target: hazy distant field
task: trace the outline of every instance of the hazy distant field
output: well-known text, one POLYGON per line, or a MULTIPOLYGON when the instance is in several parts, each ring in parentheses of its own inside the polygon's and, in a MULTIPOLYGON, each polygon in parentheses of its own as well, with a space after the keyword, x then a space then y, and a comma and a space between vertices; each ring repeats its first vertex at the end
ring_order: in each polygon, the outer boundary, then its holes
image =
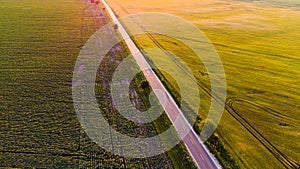
POLYGON ((259 4, 272 5, 280 7, 285 7, 297 9, 300 9, 299 6, 300 8, 300 2, 297 0, 241 0, 239 1, 252 2, 259 4))
MULTIPOLYGON (((124 16, 130 13, 147 12, 163 12, 180 16, 198 26, 209 38, 219 53, 225 69, 227 80, 227 101, 228 109, 233 110, 237 114, 231 114, 225 110, 217 132, 225 146, 230 152, 241 168, 285 168, 275 157, 277 152, 269 149, 270 144, 264 142, 267 140, 282 153, 294 161, 300 164, 300 117, 300 47, 300 11, 288 8, 287 6, 297 2, 290 2, 282 8, 260 4, 235 1, 191 1, 170 1, 143 1, 139 0, 127 1, 114 0, 109 1, 119 16, 124 16), (244 127, 246 122, 253 128, 248 130, 244 127), (232 117, 237 115, 245 120, 237 120, 232 117), (257 138, 253 137, 258 133, 262 134, 257 138), (126 9, 121 9, 120 5, 126 9)), ((205 86, 209 86, 207 81, 198 71, 203 69, 199 63, 195 63, 189 51, 181 46, 174 44, 170 38, 159 36, 154 37, 167 49, 181 57, 193 70, 197 79, 205 86)), ((136 37, 137 44, 142 48, 156 47, 148 37, 136 37)), ((201 102, 200 116, 204 117, 208 109, 209 97, 204 95, 201 102)))

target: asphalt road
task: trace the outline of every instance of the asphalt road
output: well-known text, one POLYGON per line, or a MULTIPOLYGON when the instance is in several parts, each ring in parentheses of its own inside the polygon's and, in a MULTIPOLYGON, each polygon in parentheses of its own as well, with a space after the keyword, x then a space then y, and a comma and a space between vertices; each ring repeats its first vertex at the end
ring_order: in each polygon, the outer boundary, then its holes
POLYGON ((134 58, 142 71, 157 97, 162 105, 165 105, 164 109, 166 113, 170 119, 179 135, 182 139, 186 147, 198 168, 205 169, 213 169, 220 168, 216 161, 212 158, 210 154, 195 132, 193 130, 191 125, 189 124, 174 100, 163 85, 162 83, 150 67, 143 55, 134 43, 118 20, 114 13, 112 11, 108 4, 103 0, 101 1, 106 7, 107 11, 112 19, 114 23, 118 25, 118 30, 125 40, 126 43, 134 58))

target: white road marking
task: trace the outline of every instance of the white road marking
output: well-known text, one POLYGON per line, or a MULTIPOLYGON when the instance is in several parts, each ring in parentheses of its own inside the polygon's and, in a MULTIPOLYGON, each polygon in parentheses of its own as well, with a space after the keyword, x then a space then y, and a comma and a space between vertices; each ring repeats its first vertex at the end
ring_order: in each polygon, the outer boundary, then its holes
POLYGON ((191 143, 194 145, 193 139, 190 139, 191 143))

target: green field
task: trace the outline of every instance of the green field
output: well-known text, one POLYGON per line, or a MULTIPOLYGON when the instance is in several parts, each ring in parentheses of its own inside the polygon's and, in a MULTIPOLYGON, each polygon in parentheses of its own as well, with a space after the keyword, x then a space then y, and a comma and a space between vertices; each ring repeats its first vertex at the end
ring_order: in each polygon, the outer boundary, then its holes
MULTIPOLYGON (((81 0, 44 0, 8 1, 0 0, 0 147, 0 167, 23 168, 124 168, 124 164, 129 168, 139 168, 155 166, 159 168, 190 168, 192 163, 181 143, 170 151, 155 157, 146 159, 135 159, 123 158, 109 153, 102 149, 85 134, 78 121, 73 107, 72 92, 72 79, 75 63, 81 47, 100 25, 94 24, 94 19, 89 6, 81 0), (182 163, 179 159, 185 159, 182 163)), ((236 1, 195 1, 191 0, 183 1, 168 0, 164 1, 148 1, 134 0, 130 2, 115 0, 126 8, 127 12, 114 3, 109 1, 118 15, 123 16, 132 13, 147 11, 166 12, 180 16, 196 25, 205 33, 214 45, 223 63, 227 80, 227 105, 215 135, 240 168, 284 168, 291 160, 300 163, 300 65, 300 21, 300 11, 288 8, 281 8, 236 1)), ((210 96, 207 92, 210 88, 206 70, 202 63, 196 60, 192 52, 178 41, 165 36, 153 35, 163 47, 180 57, 193 72, 198 83, 201 96, 201 105, 198 116, 203 120, 197 122, 198 129, 201 129, 209 108, 210 96)), ((118 126, 113 116, 106 116, 107 120, 119 131, 135 130, 136 127, 142 127, 147 132, 142 134, 147 136, 162 132, 169 124, 162 116, 160 120, 148 126, 136 126, 125 121, 122 126, 118 126)), ((168 73, 156 71, 176 99, 180 99, 174 79, 168 73)), ((109 79, 111 71, 98 76, 99 83, 96 87, 96 93, 100 96, 110 88, 102 86, 109 79)), ((148 36, 138 36, 134 38, 140 48, 157 47, 148 36)), ((140 87, 143 77, 138 77, 130 90, 135 90, 141 95, 144 91, 140 87)), ((111 63, 108 57, 102 68, 108 65, 108 70, 113 70, 116 63, 111 63)), ((120 56, 128 55, 128 51, 123 50, 112 59, 120 62, 120 56)), ((149 104, 145 96, 140 95, 141 103, 145 108, 149 104)), ((111 106, 111 103, 98 97, 99 105, 111 106)), ((161 56, 161 62, 166 61, 161 56)), ((124 120, 117 114, 119 120, 124 120)), ((149 56, 148 60, 155 60, 149 56)))
MULTIPOLYGON (((57 0, 49 1, 26 0, 21 2, 15 1, 1 1, 0 26, 0 127, 0 168, 181 168, 186 167, 191 168, 195 167, 182 143, 169 151, 153 157, 136 159, 118 156, 108 152, 101 148, 88 137, 78 122, 74 108, 72 96, 72 80, 75 63, 81 49, 87 40, 101 25, 95 21, 95 17, 92 12, 92 5, 88 5, 87 1, 77 1, 71 0, 61 1, 57 0)), ((124 44, 120 43, 121 50, 116 53, 108 53, 98 71, 95 90, 99 105, 102 110, 107 121, 118 131, 127 135, 145 137, 154 135, 164 128, 168 127, 169 123, 165 116, 155 124, 143 125, 138 125, 125 119, 118 113, 112 109, 112 101, 110 100, 109 85, 114 70, 118 64, 128 53, 124 44)), ((140 90, 139 83, 145 77, 138 77, 131 85, 130 93, 140 90)), ((140 93, 138 104, 142 110, 149 103, 143 102, 144 93, 140 93)), ((109 18, 104 21, 109 23, 109 18)))
POLYGON ((0 44, 0 103, 1 130, 0 153, 0 167, 45 167, 49 166, 54 168, 60 166, 67 167, 77 162, 81 158, 77 152, 79 140, 82 135, 75 115, 72 110, 71 83, 73 67, 76 60, 76 56, 79 51, 78 47, 82 42, 80 31, 81 21, 80 21, 82 5, 76 4, 71 1, 1 1, 0 44), (73 154, 73 156, 69 156, 65 154, 73 154))
MULTIPOLYGON (((235 1, 212 1, 150 1, 132 1, 124 3, 117 1, 110 1, 118 16, 125 16, 129 13, 148 12, 165 12, 180 16, 198 26, 210 39, 219 54, 224 66, 227 82, 227 106, 216 133, 222 143, 241 168, 286 168, 292 168, 291 163, 299 163, 293 166, 299 166, 300 160, 299 114, 300 110, 299 104, 300 98, 300 66, 300 34, 299 30, 300 26, 299 18, 300 12, 286 7, 282 8, 235 1)), ((210 89, 203 65, 196 60, 191 51, 172 38, 159 35, 153 35, 158 42, 166 49, 180 57, 192 70, 198 82, 201 94, 201 107, 199 111, 200 118, 205 118, 208 111, 210 98, 204 89, 210 89)), ((153 40, 146 35, 134 37, 139 47, 144 49, 157 47, 153 40)), ((148 56, 150 60, 158 60, 163 63, 167 56, 156 58, 148 56)), ((169 89, 174 91, 174 80, 169 79, 169 89)), ((201 129, 202 122, 198 122, 201 129)), ((164 74, 161 78, 168 76, 164 74)), ((178 65, 178 70, 182 67, 178 65)))

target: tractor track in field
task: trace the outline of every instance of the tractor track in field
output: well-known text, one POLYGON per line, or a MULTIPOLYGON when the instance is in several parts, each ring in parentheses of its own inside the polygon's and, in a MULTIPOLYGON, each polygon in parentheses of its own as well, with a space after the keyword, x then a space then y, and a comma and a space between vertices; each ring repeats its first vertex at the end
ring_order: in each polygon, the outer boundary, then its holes
MULTIPOLYGON (((244 99, 232 98, 228 99, 225 106, 225 110, 235 119, 254 137, 281 163, 285 168, 293 168, 298 169, 300 168, 300 164, 299 164, 295 161, 291 159, 283 153, 266 138, 254 127, 234 109, 233 105, 235 101, 241 101, 246 102, 266 112, 270 113, 275 116, 280 117, 286 117, 281 113, 272 109, 264 107, 260 105, 244 99)), ((175 60, 174 61, 173 55, 167 51, 165 47, 159 42, 155 38, 152 34, 147 31, 144 26, 140 24, 137 20, 133 20, 142 30, 146 32, 147 36, 151 39, 156 46, 162 50, 165 54, 171 58, 178 67, 179 68, 186 72, 187 70, 183 69, 185 68, 181 66, 182 65, 175 60)), ((198 81, 195 81, 202 90, 213 99, 214 99, 219 103, 220 103, 220 99, 216 96, 212 96, 210 91, 209 89, 205 87, 205 85, 198 81)), ((284 58, 288 58, 290 57, 279 55, 260 52, 260 54, 277 57, 284 58)), ((230 47, 226 45, 218 44, 213 44, 218 46, 225 47, 240 50, 245 50, 243 49, 233 47, 230 47)), ((112 0, 112 1, 120 7, 123 11, 129 15, 131 14, 123 7, 119 4, 112 0)), ((258 53, 257 51, 247 50, 247 52, 258 53)), ((188 72, 187 74, 189 76, 191 76, 188 72)), ((189 79, 193 80, 192 76, 191 78, 189 79)), ((179 39, 183 37, 178 37, 179 39)), ((199 41, 199 42, 204 43, 204 42, 199 41)), ((187 40, 191 40, 193 39, 189 39, 187 40)), ((293 58, 297 60, 299 59, 293 58)), ((185 39, 187 38, 182 38, 185 39)))
MULTIPOLYGON (((298 169, 300 165, 293 160, 288 157, 279 150, 268 140, 256 129, 249 123, 246 119, 242 118, 238 112, 234 110, 233 106, 233 102, 232 100, 228 100, 225 106, 225 108, 229 114, 237 120, 247 131, 251 133, 251 135, 255 137, 265 148, 267 148, 270 153, 287 168, 293 168, 298 169)), ((166 54, 170 57, 173 58, 172 54, 171 54, 155 39, 151 33, 147 33, 148 37, 154 42, 154 44, 158 47, 166 54)), ((275 112, 272 114, 280 117, 284 116, 279 112, 274 111, 271 109, 262 107, 262 106, 255 104, 251 105, 255 105, 263 110, 267 112, 275 112)), ((219 102, 219 99, 212 96, 209 90, 202 84, 198 82, 196 82, 201 89, 207 94, 219 102)), ((175 64, 181 69, 184 71, 186 71, 180 64, 173 59, 175 64)), ((253 102, 247 101, 248 103, 252 103, 253 102)), ((191 76, 190 79, 194 79, 191 76)))
MULTIPOLYGON (((278 149, 267 139, 244 118, 234 109, 233 104, 234 101, 241 100, 236 98, 235 100, 231 99, 227 99, 226 105, 225 106, 225 110, 234 118, 253 136, 274 156, 277 160, 287 168, 293 168, 298 169, 300 166, 298 163, 288 157, 278 149)), ((243 100, 243 101, 251 104, 263 110, 264 111, 271 113, 276 116, 280 117, 284 116, 285 117, 282 113, 275 111, 269 108, 266 108, 260 105, 259 105, 247 100, 243 100)), ((149 35, 152 41, 170 57, 172 57, 172 55, 149 33, 151 35, 149 35)), ((211 95, 210 91, 202 84, 200 82, 196 82, 201 89, 207 94, 211 97, 219 102, 220 99, 211 95)), ((184 71, 186 70, 184 69, 178 62, 174 61, 175 64, 184 71)), ((192 78, 190 77, 190 79, 194 79, 192 78)))
POLYGON ((252 101, 246 99, 235 97, 233 97, 228 99, 227 98, 228 102, 241 102, 246 103, 262 110, 264 110, 262 111, 270 114, 270 115, 280 118, 288 118, 289 120, 293 120, 293 118, 284 114, 283 114, 280 112, 264 106, 256 103, 252 101))
POLYGON ((234 98, 229 98, 226 104, 226 109, 230 115, 236 119, 245 129, 261 143, 264 147, 268 149, 268 150, 284 167, 289 168, 294 168, 296 169, 300 167, 300 165, 295 161, 291 159, 283 153, 266 138, 249 122, 240 114, 234 109, 234 103, 240 101, 246 102, 251 104, 256 107, 261 109, 264 111, 271 112, 271 111, 275 112, 271 114, 278 116, 283 116, 279 114, 278 113, 278 112, 271 110, 273 109, 266 108, 254 103, 244 99, 234 98))
MULTIPOLYGON (((300 61, 300 59, 294 57, 286 56, 278 54, 274 54, 263 52, 259 52, 255 50, 247 49, 236 47, 231 46, 217 43, 211 43, 215 46, 218 46, 223 47, 240 51, 244 51, 255 54, 260 54, 268 56, 278 57, 279 58, 290 59, 292 58, 294 60, 300 61)), ((197 40, 183 37, 178 37, 175 35, 174 34, 174 38, 183 39, 191 41, 203 43, 208 43, 206 42, 197 40)), ((126 14, 131 15, 131 13, 121 5, 113 0, 110 0, 114 3, 120 7, 126 14)), ((143 25, 139 24, 136 20, 135 23, 141 27, 144 31, 144 29, 143 25)), ((274 33, 271 35, 274 36, 274 33)), ((151 36, 151 33, 147 33, 150 34, 151 36)), ((297 29, 294 30, 297 31, 297 29)), ((279 34, 283 32, 278 33, 279 34)), ((155 41, 154 43, 156 44, 155 41)))
MULTIPOLYGON (((239 51, 242 51, 250 53, 254 55, 257 54, 261 54, 266 56, 270 56, 279 58, 290 59, 292 58, 294 60, 299 61, 300 59, 290 56, 286 56, 278 54, 274 54, 263 52, 259 52, 254 50, 241 48, 237 47, 235 47, 231 46, 218 43, 211 43, 215 46, 216 46, 232 49, 239 51)), ((208 43, 206 42, 193 39, 191 39, 183 37, 179 37, 173 36, 179 39, 183 39, 191 41, 203 43, 208 43)))
MULTIPOLYGON (((233 102, 238 100, 239 99, 231 100, 233 99, 228 99, 225 106, 226 111, 233 117, 253 136, 274 156, 277 160, 287 168, 293 168, 298 169, 300 166, 297 162, 293 160, 288 157, 278 149, 267 139, 244 118, 235 110, 233 106, 233 102)), ((246 100, 243 100, 243 101, 251 104, 263 110, 264 111, 271 113, 276 116, 280 117, 284 116, 285 117, 282 113, 275 111, 269 108, 266 108, 262 106, 246 100)), ((171 54, 149 33, 147 33, 148 35, 155 44, 166 54, 171 58, 173 58, 172 54, 171 54)), ((204 92, 220 103, 219 101, 220 99, 211 95, 210 91, 202 84, 200 82, 196 82, 204 92)), ((178 62, 174 61, 174 62, 178 67, 184 71, 186 71, 178 62)), ((191 76, 190 79, 194 79, 191 76)))

